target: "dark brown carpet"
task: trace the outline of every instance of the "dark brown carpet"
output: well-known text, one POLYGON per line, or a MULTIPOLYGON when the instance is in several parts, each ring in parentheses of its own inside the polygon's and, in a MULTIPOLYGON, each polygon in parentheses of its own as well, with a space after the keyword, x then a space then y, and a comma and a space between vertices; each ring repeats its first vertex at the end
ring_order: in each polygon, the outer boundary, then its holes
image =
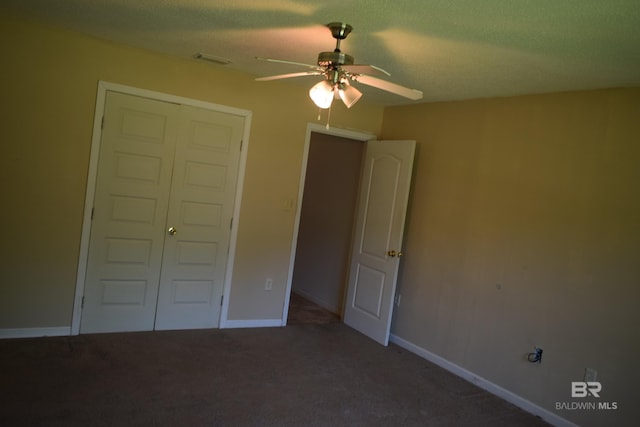
POLYGON ((0 425, 5 427, 20 426, 493 426, 542 426, 546 424, 533 416, 420 358, 396 346, 382 347, 341 323, 305 324, 276 328, 125 333, 32 339, 0 340, 0 425))
POLYGON ((336 322, 340 322, 340 316, 314 303, 298 294, 292 292, 290 295, 290 300, 289 311, 287 321, 287 325, 300 324, 323 324, 336 322))

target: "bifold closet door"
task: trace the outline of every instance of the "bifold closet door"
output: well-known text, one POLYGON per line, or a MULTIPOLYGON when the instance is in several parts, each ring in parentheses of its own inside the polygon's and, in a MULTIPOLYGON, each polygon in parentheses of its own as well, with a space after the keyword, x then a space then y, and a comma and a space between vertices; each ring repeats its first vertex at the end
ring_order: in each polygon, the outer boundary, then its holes
POLYGON ((218 327, 222 294, 230 241, 230 234, 244 121, 242 117, 193 107, 183 106, 181 110, 179 140, 176 150, 165 238, 155 329, 184 329, 218 327))
POLYGON ((81 324, 81 333, 217 327, 229 241, 243 123, 242 117, 109 91, 106 100, 95 194, 81 324))

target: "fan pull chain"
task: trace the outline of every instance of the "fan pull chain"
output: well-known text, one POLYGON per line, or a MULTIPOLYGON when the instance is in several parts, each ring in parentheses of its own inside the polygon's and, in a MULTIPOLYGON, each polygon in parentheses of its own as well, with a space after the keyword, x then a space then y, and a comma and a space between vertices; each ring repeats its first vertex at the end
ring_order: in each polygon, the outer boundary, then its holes
MULTIPOLYGON (((326 110, 328 111, 327 118, 327 122, 325 126, 325 127, 328 131, 330 128, 330 124, 329 124, 331 113, 331 107, 330 107, 326 110)), ((318 114, 317 119, 319 122, 321 119, 321 117, 322 109, 319 108, 318 110, 318 114)))

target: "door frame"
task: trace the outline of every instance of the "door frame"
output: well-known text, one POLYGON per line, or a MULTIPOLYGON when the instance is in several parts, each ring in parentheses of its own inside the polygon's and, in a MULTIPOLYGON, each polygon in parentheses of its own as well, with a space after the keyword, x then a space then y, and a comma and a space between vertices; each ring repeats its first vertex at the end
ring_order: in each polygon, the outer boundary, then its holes
POLYGON ((318 133, 346 138, 360 141, 364 143, 370 140, 377 140, 377 135, 364 131, 356 131, 330 127, 329 129, 324 125, 313 123, 308 123, 306 131, 305 141, 297 199, 298 200, 294 222, 294 227, 291 246, 289 265, 283 310, 281 322, 281 326, 286 326, 289 308, 291 291, 293 280, 293 275, 301 215, 302 206, 310 146, 312 133, 318 133))
MULTIPOLYGON (((236 247, 242 194, 245 173, 252 114, 251 111, 173 95, 109 82, 100 80, 98 83, 89 161, 79 254, 71 328, 71 335, 79 335, 82 310, 82 303, 84 292, 89 250, 92 211, 94 202, 102 131, 102 125, 107 91, 115 92, 152 99, 158 101, 191 106, 228 114, 244 117, 244 127, 233 214, 233 226, 231 230, 230 243, 223 288, 223 297, 230 294, 232 276, 236 247)), ((227 318, 229 298, 224 298, 220 314, 219 328, 223 328, 227 318)))

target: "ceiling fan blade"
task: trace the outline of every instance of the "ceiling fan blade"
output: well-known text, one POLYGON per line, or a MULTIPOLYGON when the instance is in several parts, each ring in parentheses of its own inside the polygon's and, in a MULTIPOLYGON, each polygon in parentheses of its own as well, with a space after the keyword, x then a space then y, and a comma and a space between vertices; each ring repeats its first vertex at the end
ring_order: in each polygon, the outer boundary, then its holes
POLYGON ((321 69, 318 65, 314 65, 297 62, 292 61, 275 59, 270 58, 258 57, 254 57, 258 60, 270 62, 294 65, 310 68, 315 69, 321 69))
POLYGON ((257 81, 268 81, 296 77, 305 76, 322 75, 323 73, 319 71, 308 71, 306 72, 301 72, 284 74, 264 77, 260 77, 255 79, 257 81))
POLYGON ((417 100, 422 99, 423 95, 422 91, 417 90, 404 87, 400 85, 383 80, 375 77, 364 75, 354 76, 354 80, 360 83, 367 85, 399 95, 412 100, 417 100))
POLYGON ((390 76, 391 74, 384 70, 376 66, 372 65, 358 64, 352 65, 344 65, 340 67, 349 73, 353 74, 382 75, 390 76))

